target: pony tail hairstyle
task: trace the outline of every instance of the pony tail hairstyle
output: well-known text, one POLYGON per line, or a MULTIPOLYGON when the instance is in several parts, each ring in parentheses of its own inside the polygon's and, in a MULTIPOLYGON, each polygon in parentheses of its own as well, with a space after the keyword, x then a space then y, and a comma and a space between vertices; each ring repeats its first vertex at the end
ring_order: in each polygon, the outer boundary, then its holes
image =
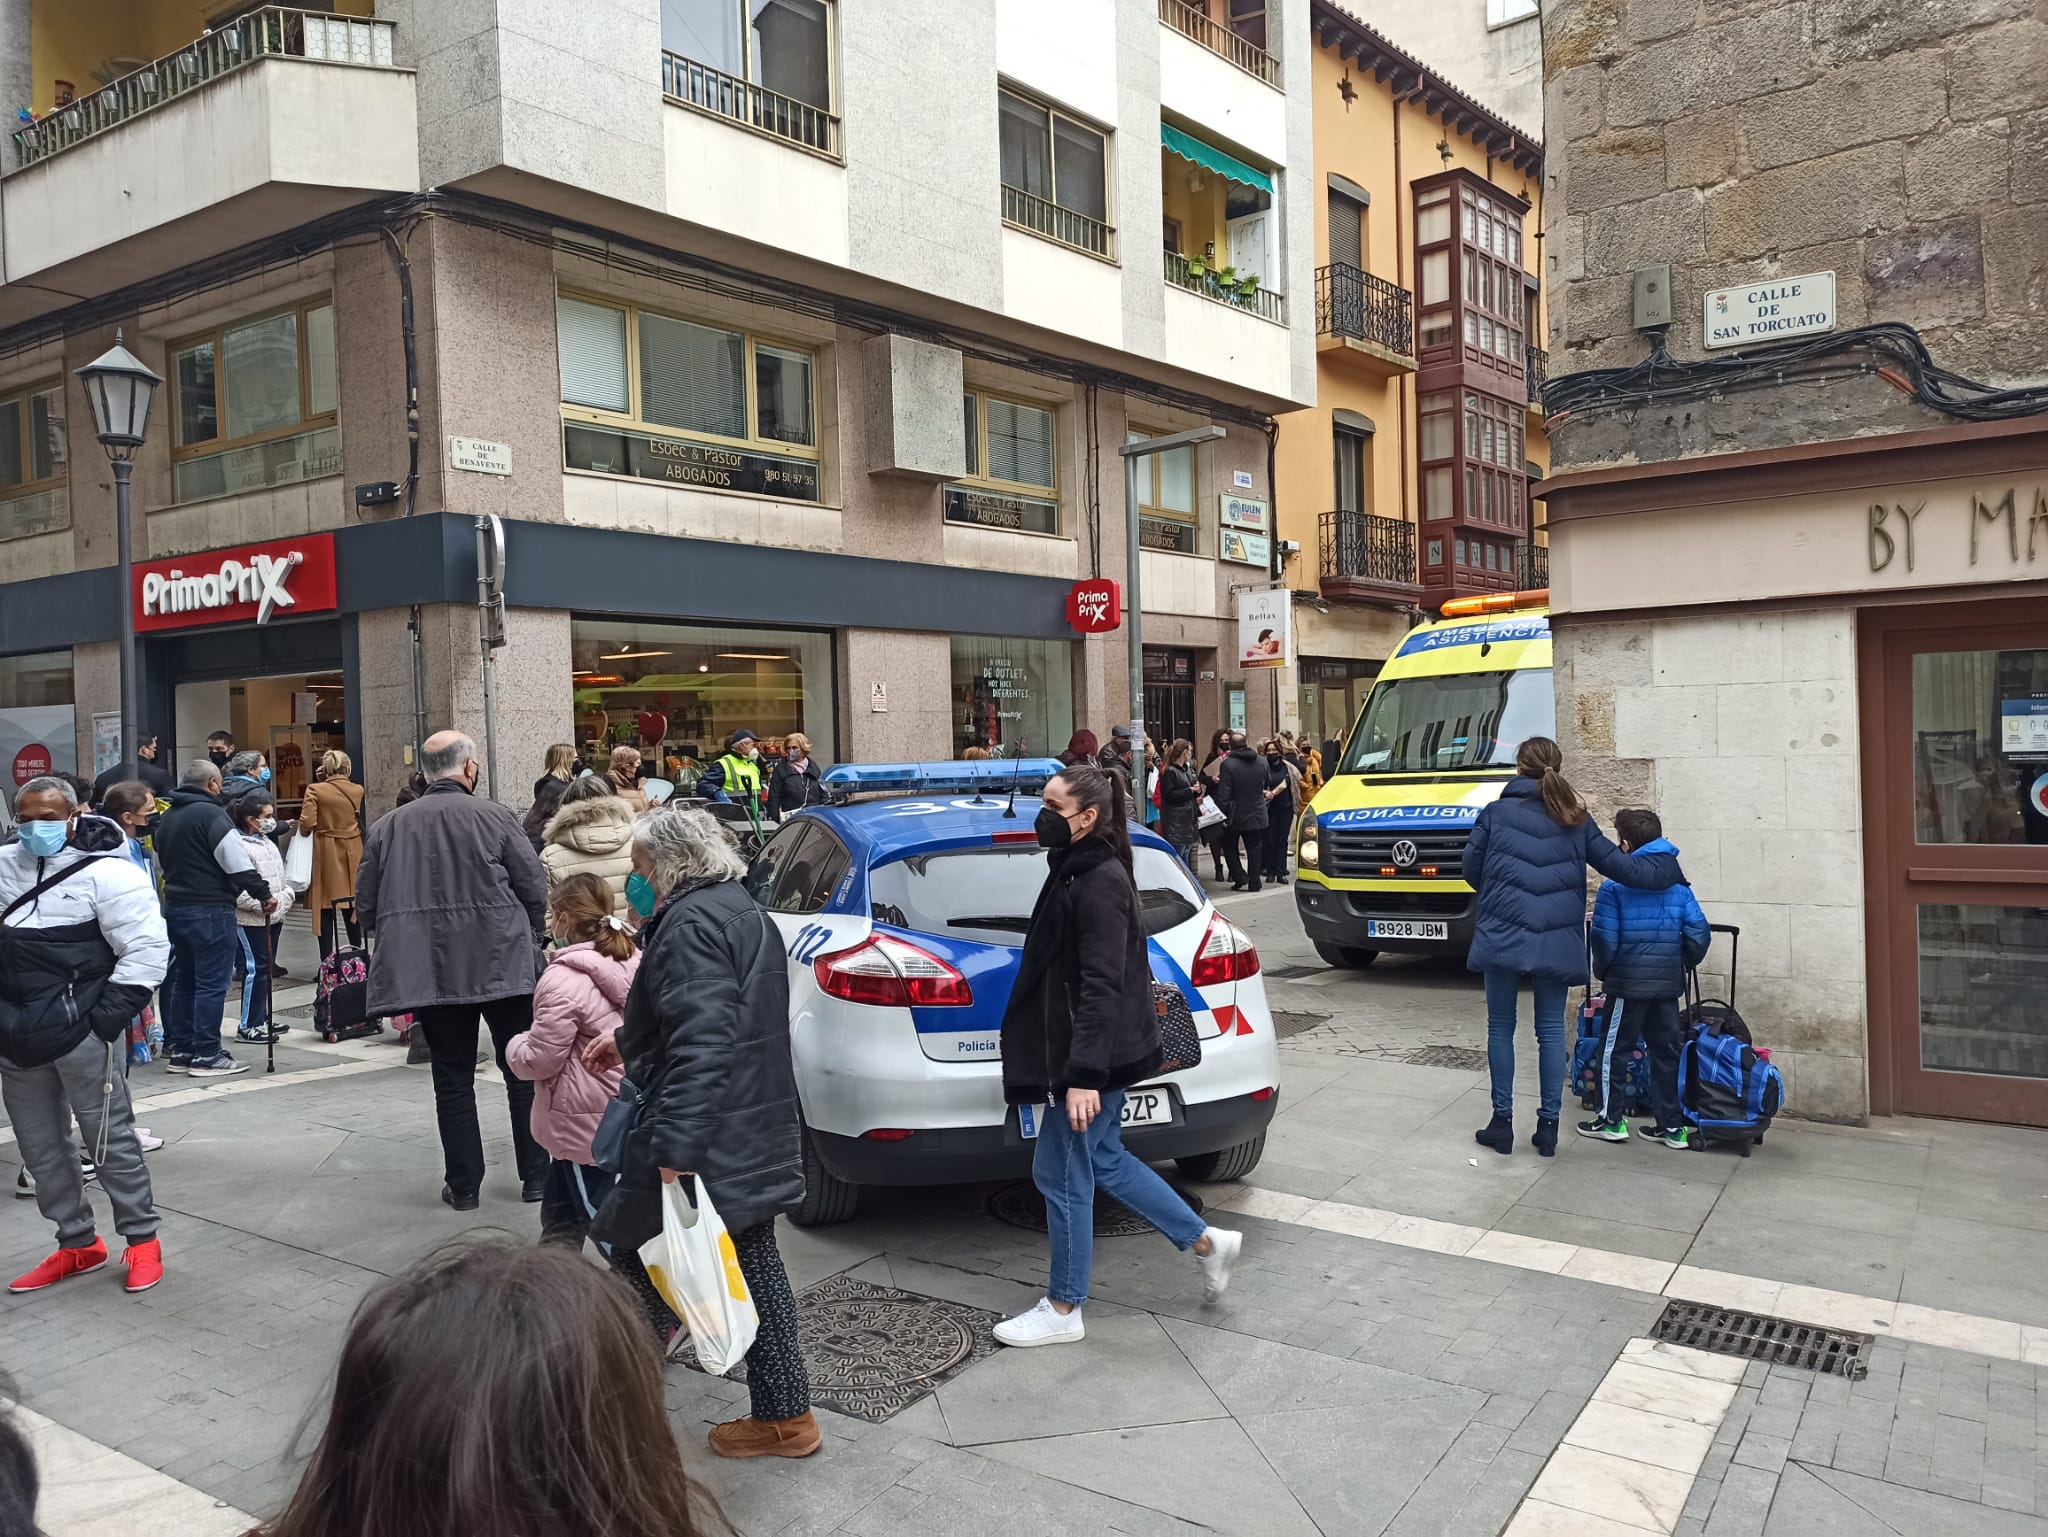
POLYGON ((1565 827, 1575 827, 1586 821, 1587 809, 1561 771, 1562 751, 1552 738, 1538 736, 1525 739, 1517 750, 1516 767, 1520 774, 1539 780, 1545 811, 1552 820, 1565 827))
POLYGON ((589 872, 579 872, 563 877, 550 895, 550 916, 561 919, 568 928, 572 942, 590 942, 598 954, 617 962, 628 960, 636 950, 632 936, 614 917, 614 904, 610 887, 601 877, 589 872))
POLYGON ((1102 839, 1110 845, 1128 874, 1133 874, 1133 858, 1129 835, 1131 804, 1130 795, 1120 774, 1091 765, 1066 768, 1058 777, 1064 783, 1080 809, 1096 811, 1096 824, 1089 837, 1102 839))

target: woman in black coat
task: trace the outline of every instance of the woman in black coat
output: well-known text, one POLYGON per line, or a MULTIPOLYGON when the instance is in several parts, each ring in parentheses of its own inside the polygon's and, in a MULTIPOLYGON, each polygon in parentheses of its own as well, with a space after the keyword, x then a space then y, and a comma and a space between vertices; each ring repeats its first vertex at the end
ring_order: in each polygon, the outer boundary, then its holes
POLYGON ((768 774, 765 814, 772 819, 779 819, 809 805, 825 803, 828 798, 821 785, 821 767, 812 755, 809 740, 800 733, 792 733, 786 739, 784 756, 775 762, 768 774))
POLYGON ((714 1427, 710 1447, 722 1457, 807 1456, 821 1445, 798 1341, 795 1302, 774 1238, 774 1218, 797 1207, 804 1195, 799 1108, 789 1040, 786 955, 779 933, 740 883, 746 866, 717 822, 702 810, 665 807, 635 824, 633 866, 661 895, 640 933, 643 955, 617 1031, 586 1048, 586 1064, 601 1069, 616 1056, 644 1099, 626 1143, 624 1167, 592 1226, 592 1237, 613 1246, 616 1267, 630 1274, 638 1263, 620 1264, 661 1229, 660 1184, 691 1176, 709 1195, 730 1233, 739 1266, 760 1318, 756 1341, 746 1356, 752 1416, 714 1427))
POLYGON ((1211 1299, 1225 1290, 1242 1235, 1206 1226, 1159 1175, 1129 1152, 1120 1140, 1124 1090, 1155 1075, 1163 1060, 1145 935, 1132 868, 1129 801, 1120 775, 1099 768, 1075 766, 1049 781, 1036 822, 1037 841, 1048 850, 1046 879, 1036 903, 1000 1036, 1006 1102, 1017 1106, 1024 1135, 1035 1136, 1034 1181, 1045 1199, 1052 1260, 1047 1294, 1032 1310, 994 1326, 997 1340, 1018 1347, 1080 1341, 1091 1267, 1095 1193, 1098 1186, 1199 1260, 1211 1299))
MULTIPOLYGON (((1198 788, 1202 794, 1215 798, 1220 781, 1222 763, 1232 749, 1232 734, 1226 726, 1213 734, 1211 747, 1201 765, 1198 777, 1198 788)), ((1212 857, 1214 878, 1220 881, 1225 877, 1225 845, 1232 834, 1227 819, 1204 831, 1202 837, 1212 857)))
POLYGON ((1173 846, 1191 873, 1195 873, 1196 850, 1201 839, 1199 824, 1201 787, 1190 765, 1192 744, 1185 739, 1176 739, 1168 746, 1159 771, 1160 835, 1173 846))

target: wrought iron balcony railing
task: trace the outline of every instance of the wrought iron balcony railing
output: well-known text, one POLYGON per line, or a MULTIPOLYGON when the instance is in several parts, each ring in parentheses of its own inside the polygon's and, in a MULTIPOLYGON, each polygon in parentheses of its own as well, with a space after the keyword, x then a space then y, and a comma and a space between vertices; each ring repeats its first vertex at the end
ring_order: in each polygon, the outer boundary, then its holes
POLYGON ((17 167, 30 166, 198 89, 217 78, 264 57, 292 57, 353 66, 391 67, 395 24, 387 20, 327 15, 280 7, 264 7, 208 33, 179 50, 96 89, 13 134, 17 167))
POLYGON ((1415 526, 1405 521, 1356 511, 1340 510, 1321 513, 1319 521, 1320 576, 1327 581, 1344 581, 1388 587, 1411 587, 1417 584, 1417 551, 1415 526))
POLYGON ((840 119, 827 110, 754 84, 679 54, 663 52, 663 90, 666 97, 688 107, 835 159, 840 158, 840 119))
POLYGON ((1166 282, 1216 302, 1247 310, 1277 324, 1286 324, 1284 296, 1265 288, 1254 279, 1227 278, 1209 263, 1170 251, 1163 253, 1166 282))
POLYGON ((1184 0, 1159 0, 1160 21, 1267 84, 1278 88, 1280 82, 1278 61, 1263 49, 1215 20, 1201 7, 1184 0))
POLYGON ((1404 358, 1413 358, 1415 351, 1412 294, 1407 290, 1347 263, 1335 263, 1318 269, 1316 276, 1317 331, 1321 334, 1373 343, 1404 358))
POLYGON ((1549 584, 1548 547, 1529 540, 1519 545, 1517 551, 1518 578, 1522 588, 1529 590, 1547 588, 1549 584))
POLYGON ((1008 224, 1091 255, 1110 260, 1115 258, 1115 231, 1112 226, 1005 183, 1002 187, 1003 220, 1008 224))
POLYGON ((1543 388, 1547 378, 1547 350, 1531 347, 1527 349, 1526 368, 1529 402, 1540 405, 1542 401, 1543 388))

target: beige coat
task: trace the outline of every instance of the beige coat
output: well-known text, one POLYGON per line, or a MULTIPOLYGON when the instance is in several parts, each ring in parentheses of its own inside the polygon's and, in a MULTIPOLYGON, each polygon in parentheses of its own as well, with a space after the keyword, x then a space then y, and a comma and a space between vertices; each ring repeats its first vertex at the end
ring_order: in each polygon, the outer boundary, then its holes
POLYGON ((547 873, 550 890, 568 875, 585 871, 604 879, 613 893, 614 912, 622 916, 628 911, 623 889, 632 870, 630 843, 634 812, 624 797, 614 795, 568 804, 551 820, 545 831, 541 859, 547 873))
POLYGON ((319 915, 336 902, 353 900, 363 851, 360 812, 365 793, 363 787, 342 778, 317 781, 305 791, 298 824, 300 833, 313 835, 312 879, 306 904, 317 922, 319 915))
POLYGON ((608 777, 616 794, 626 802, 635 815, 644 814, 650 809, 650 805, 644 793, 635 781, 630 778, 623 780, 615 773, 607 773, 608 777))

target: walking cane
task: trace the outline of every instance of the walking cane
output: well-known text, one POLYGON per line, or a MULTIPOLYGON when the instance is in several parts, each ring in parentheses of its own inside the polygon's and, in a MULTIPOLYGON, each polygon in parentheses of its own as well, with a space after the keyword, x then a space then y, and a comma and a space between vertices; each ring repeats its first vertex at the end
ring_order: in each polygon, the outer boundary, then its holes
MULTIPOLYGON (((266 1032, 266 1074, 275 1074, 275 1043, 277 1035, 274 1011, 276 980, 274 974, 267 974, 265 1026, 266 1032)), ((274 973, 275 934, 265 915, 264 930, 266 938, 266 954, 265 963, 269 973, 274 973)))

